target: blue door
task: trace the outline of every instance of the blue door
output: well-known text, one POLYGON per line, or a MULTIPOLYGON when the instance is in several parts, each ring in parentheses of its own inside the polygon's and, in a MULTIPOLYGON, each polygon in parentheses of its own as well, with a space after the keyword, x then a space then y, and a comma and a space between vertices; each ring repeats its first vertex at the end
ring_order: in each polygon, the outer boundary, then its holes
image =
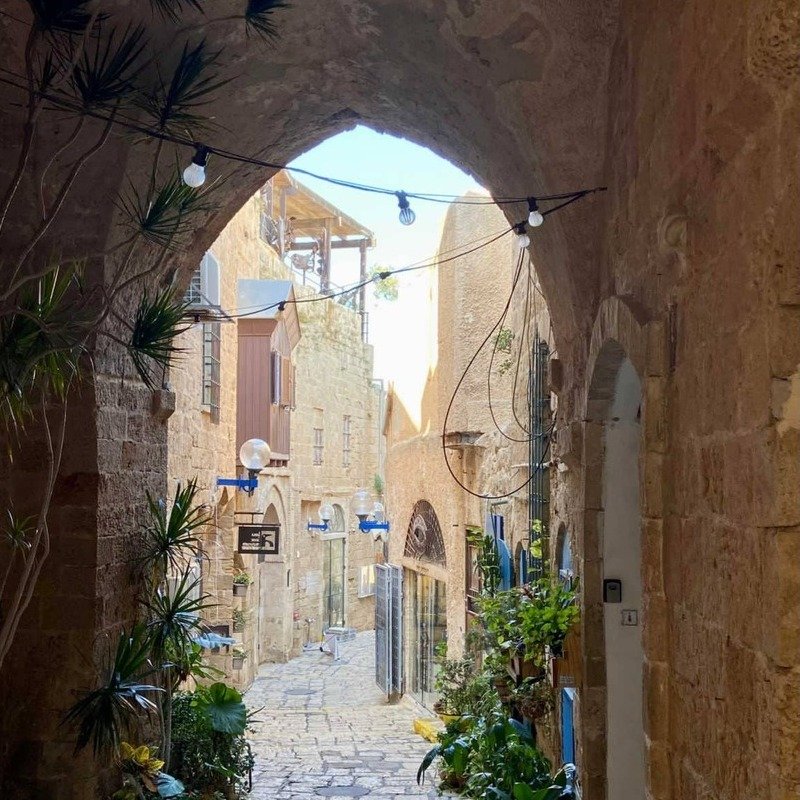
POLYGON ((575 764, 575 746, 573 717, 574 709, 574 689, 568 688, 563 688, 561 694, 561 751, 562 763, 575 764))

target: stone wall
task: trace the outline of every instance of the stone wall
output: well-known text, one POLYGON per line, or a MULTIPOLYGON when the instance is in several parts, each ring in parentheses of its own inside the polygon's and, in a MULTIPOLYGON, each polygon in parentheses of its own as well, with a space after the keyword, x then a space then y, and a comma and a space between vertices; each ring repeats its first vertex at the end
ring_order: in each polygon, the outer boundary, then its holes
MULTIPOLYGON (((389 550, 390 561, 447 582, 448 649, 452 657, 463 650, 466 617, 465 600, 466 527, 484 528, 488 512, 504 515, 506 540, 512 553, 528 539, 527 465, 528 457, 527 433, 514 418, 510 404, 517 371, 515 409, 520 422, 527 427, 528 353, 535 328, 545 340, 550 334, 547 307, 540 295, 535 270, 529 285, 527 253, 520 262, 515 238, 509 234, 494 244, 438 269, 437 290, 432 299, 437 305, 436 359, 422 402, 422 430, 408 437, 408 416, 396 395, 392 398, 387 476, 388 507, 393 528, 389 550), (446 548, 446 568, 404 557, 404 546, 413 508, 418 499, 430 502, 438 517, 446 548), (483 500, 462 489, 447 469, 442 450, 442 432, 450 401, 461 380, 447 419, 448 457, 455 476, 466 487, 479 495, 512 495, 498 500, 483 500), (508 350, 492 353, 500 327, 514 333, 508 350), (490 366, 494 421, 488 403, 487 376, 490 366), (488 335, 488 341, 467 371, 467 365, 488 335), (513 292, 514 277, 519 269, 522 275, 513 292), (494 329, 507 307, 503 324, 494 329)), ((507 227, 501 211, 494 205, 451 205, 442 233, 440 252, 463 248, 476 239, 497 233, 507 227)))
MULTIPOLYGON (((200 502, 207 504, 214 521, 204 533, 203 589, 217 605, 205 614, 211 625, 227 625, 248 657, 242 670, 232 671, 232 649, 210 657, 238 685, 248 686, 263 661, 285 659, 301 650, 306 634, 305 618, 316 620, 310 631, 315 640, 320 639, 323 614, 323 541, 305 527, 309 516, 316 522, 319 502, 324 498, 340 504, 348 514, 346 573, 346 623, 363 631, 373 626, 374 600, 358 597, 359 568, 375 562, 373 539, 353 531, 349 511, 350 498, 358 486, 371 487, 376 472, 379 444, 379 394, 372 384, 372 351, 361 339, 359 313, 331 301, 298 305, 302 338, 292 354, 296 370, 296 408, 292 411, 289 467, 263 470, 259 488, 252 498, 232 489, 216 488, 216 478, 236 476, 237 325, 234 321, 221 323, 220 411, 217 423, 202 406, 202 324, 196 324, 180 337, 181 358, 169 376, 176 398, 176 409, 169 421, 169 458, 170 492, 181 481, 197 477, 200 502), (272 505, 281 525, 281 555, 258 558, 236 553, 234 511, 259 510, 258 522, 272 505), (232 576, 237 569, 245 569, 255 580, 243 598, 233 597, 232 576), (325 444, 322 466, 313 465, 314 427, 324 426, 325 444), (350 451, 348 467, 343 460, 343 415, 350 415, 350 451), (242 611, 246 619, 241 631, 233 631, 233 611, 242 611)), ((209 248, 221 265, 221 309, 235 313, 239 278, 292 279, 292 273, 258 234, 262 202, 259 195, 251 197, 209 248)), ((296 286, 298 298, 313 297, 311 287, 296 286)))
MULTIPOLYGON (((800 792, 798 693, 798 436, 798 186, 798 19, 789 0, 691 1, 658 4, 613 0, 554 3, 330 0, 323 10, 293 7, 281 15, 281 37, 265 57, 236 19, 206 28, 211 46, 220 47, 234 81, 207 111, 225 124, 213 137, 216 145, 286 163, 313 144, 358 122, 416 139, 468 169, 498 198, 600 185, 610 189, 547 218, 533 247, 564 376, 559 388, 559 456, 572 465, 556 482, 552 503, 575 545, 584 591, 585 711, 581 732, 585 798, 604 798, 602 643, 596 639, 600 565, 594 556, 603 525, 596 493, 602 471, 602 427, 588 408, 592 385, 607 391, 608 375, 595 383, 595 362, 617 345, 631 358, 645 387, 641 473, 646 606, 644 615, 648 798, 707 798, 796 797, 800 792)), ((102 437, 97 426, 150 413, 152 394, 122 374, 121 358, 98 364, 100 390, 78 407, 69 446, 85 493, 76 507, 84 546, 79 566, 114 565, 97 579, 83 640, 130 617, 133 606, 117 600, 128 532, 142 513, 144 489, 164 490, 166 432, 150 422, 133 428, 132 439, 102 437)), ((64 212, 42 244, 67 255, 102 254, 122 237, 115 197, 132 180, 142 183, 150 170, 146 146, 118 130, 71 190, 64 212)), ((20 192, 3 229, 3 253, 12 255, 39 222, 37 170, 70 136, 58 113, 43 117, 20 192)), ((166 261, 163 272, 190 268, 269 174, 248 164, 218 189, 216 210, 199 223, 190 247, 166 261)), ((55 707, 67 704, 75 675, 58 678, 51 672, 53 697, 33 699, 25 719, 37 720, 36 747, 57 747, 55 707)), ((14 173, 25 112, 25 94, 4 83, 3 185, 14 173)), ((75 764, 36 757, 40 795, 85 798, 75 764)), ((15 18, 28 19, 29 4, 12 0, 0 25, 3 66, 22 76, 24 37, 15 18)), ((30 653, 43 651, 39 622, 30 617, 12 671, 27 674, 30 653)), ((145 16, 156 46, 169 53, 179 30, 158 16, 145 16)), ((72 585, 53 563, 39 596, 74 597, 72 585)), ((186 148, 166 148, 163 174, 189 159, 186 148)), ((53 643, 74 629, 66 615, 52 621, 53 643)), ((525 204, 503 207, 510 223, 522 218, 525 204)), ((90 145, 102 125, 88 123, 80 143, 90 145)), ((358 179, 357 163, 334 170, 358 179)), ((27 733, 13 730, 9 750, 27 733)), ((31 761, 16 759, 20 775, 31 761)))

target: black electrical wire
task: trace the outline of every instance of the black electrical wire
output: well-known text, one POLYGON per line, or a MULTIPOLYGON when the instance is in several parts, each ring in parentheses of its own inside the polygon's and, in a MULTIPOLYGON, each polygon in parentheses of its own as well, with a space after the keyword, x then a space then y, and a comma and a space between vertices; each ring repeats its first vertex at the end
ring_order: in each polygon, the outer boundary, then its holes
POLYGON ((493 495, 476 492, 465 485, 455 473, 450 463, 447 453, 447 424, 457 395, 468 373, 481 352, 500 325, 510 305, 521 271, 522 261, 522 256, 518 262, 513 286, 502 315, 487 334, 469 360, 456 384, 449 400, 444 419, 441 440, 442 453, 447 470, 457 485, 469 494, 480 499, 493 500, 503 499, 512 496, 526 487, 533 479, 537 472, 544 469, 544 458, 549 451, 550 441, 548 433, 548 442, 542 457, 542 461, 535 466, 531 465, 531 472, 527 480, 512 490, 502 494, 493 495))
POLYGON ((312 297, 281 301, 245 312, 225 314, 227 319, 236 319, 252 316, 291 304, 295 305, 307 303, 320 302, 352 293, 368 285, 378 279, 384 279, 391 276, 408 272, 435 267, 457 260, 492 244, 511 232, 514 228, 508 228, 490 239, 476 246, 445 258, 432 261, 428 263, 422 263, 392 270, 382 271, 367 279, 351 286, 329 294, 316 295, 312 297))
MULTIPOLYGON (((530 441, 529 437, 523 438, 513 437, 505 432, 498 423, 492 400, 491 380, 495 358, 499 345, 499 339, 520 279, 524 257, 524 252, 520 251, 510 293, 498 323, 499 331, 495 337, 487 373, 487 397, 490 416, 497 431, 508 441, 518 443, 526 443, 530 441)), ((530 432, 520 425, 523 430, 528 436, 530 432)))
MULTIPOLYGON (((284 170, 345 188, 385 195, 398 195, 397 190, 330 177, 308 170, 242 155, 226 149, 192 140, 191 138, 153 129, 120 111, 115 111, 113 115, 104 113, 95 109, 88 109, 71 100, 46 91, 33 90, 33 93, 54 104, 62 110, 70 110, 136 132, 154 139, 197 150, 203 149, 209 154, 214 154, 231 161, 249 164, 275 170, 284 170)), ((541 212, 544 216, 592 193, 605 191, 608 187, 595 187, 571 192, 521 197, 500 197, 483 199, 466 199, 459 196, 420 192, 404 192, 406 197, 422 201, 466 205, 510 205, 518 203, 526 203, 530 200, 543 201, 565 200, 555 207, 541 212)), ((32 90, 26 85, 1 77, 1 82, 30 94, 32 90)), ((0 68, 1 71, 22 80, 26 77, 5 68, 0 68)))

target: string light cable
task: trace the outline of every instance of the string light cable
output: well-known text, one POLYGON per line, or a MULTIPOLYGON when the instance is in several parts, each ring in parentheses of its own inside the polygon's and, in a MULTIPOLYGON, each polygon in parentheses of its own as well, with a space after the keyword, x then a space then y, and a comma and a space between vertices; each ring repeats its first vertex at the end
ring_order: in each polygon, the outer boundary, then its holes
MULTIPOLYGON (((147 137, 190 149, 193 153, 189 166, 183 171, 184 181, 193 188, 198 188, 204 184, 209 157, 213 155, 230 161, 258 166, 277 171, 283 170, 344 188, 397 197, 401 222, 406 225, 412 224, 416 216, 410 206, 410 199, 428 202, 465 205, 509 205, 526 203, 529 209, 528 219, 518 224, 518 235, 526 235, 525 226, 539 227, 547 216, 591 194, 606 191, 608 187, 600 186, 568 192, 517 197, 467 198, 461 196, 417 191, 404 191, 332 177, 301 168, 244 155, 221 147, 150 127, 116 108, 113 113, 84 107, 58 91, 31 90, 27 85, 0 76, 1 82, 30 94, 34 94, 54 104, 57 110, 69 110, 140 134, 147 137), (556 206, 539 211, 539 202, 557 202, 556 206)), ((25 76, 0 66, 0 71, 24 81, 25 76)))
MULTIPOLYGON (((545 459, 549 452, 550 446, 550 437, 555 429, 555 421, 546 435, 547 443, 540 462, 535 465, 531 465, 529 477, 522 483, 510 491, 500 494, 487 494, 474 491, 464 484, 455 473, 448 457, 447 434, 448 422, 454 404, 464 380, 483 349, 500 326, 503 316, 501 315, 479 345, 467 363, 455 386, 448 403, 443 423, 443 428, 441 436, 441 448, 446 467, 450 475, 460 488, 476 498, 488 500, 496 500, 508 498, 527 487, 539 471, 543 471, 546 466, 545 459)), ((522 258, 519 258, 514 283, 504 309, 504 314, 510 305, 522 266, 522 258)))
POLYGON ((450 263, 482 249, 494 243, 510 233, 513 228, 508 228, 475 246, 461 252, 442 258, 423 263, 419 262, 400 268, 379 272, 367 279, 335 292, 327 294, 320 294, 305 298, 286 299, 266 306, 254 307, 242 307, 250 310, 239 309, 235 312, 226 314, 226 318, 235 319, 253 316, 276 309, 283 311, 288 304, 296 305, 326 301, 355 292, 371 283, 396 275, 440 266, 450 263))

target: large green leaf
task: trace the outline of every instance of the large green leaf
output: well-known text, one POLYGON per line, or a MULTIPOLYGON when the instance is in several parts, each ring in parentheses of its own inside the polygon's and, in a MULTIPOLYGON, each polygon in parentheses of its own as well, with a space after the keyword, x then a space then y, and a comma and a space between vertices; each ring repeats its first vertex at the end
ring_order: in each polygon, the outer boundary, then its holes
POLYGON ((208 687, 201 687, 197 692, 193 703, 205 716, 213 730, 223 733, 238 735, 245 733, 247 718, 247 710, 241 695, 236 689, 221 682, 217 682, 208 687))
POLYGON ((184 784, 176 778, 163 772, 159 772, 157 778, 156 785, 159 796, 164 798, 175 797, 183 794, 185 790, 184 784))

